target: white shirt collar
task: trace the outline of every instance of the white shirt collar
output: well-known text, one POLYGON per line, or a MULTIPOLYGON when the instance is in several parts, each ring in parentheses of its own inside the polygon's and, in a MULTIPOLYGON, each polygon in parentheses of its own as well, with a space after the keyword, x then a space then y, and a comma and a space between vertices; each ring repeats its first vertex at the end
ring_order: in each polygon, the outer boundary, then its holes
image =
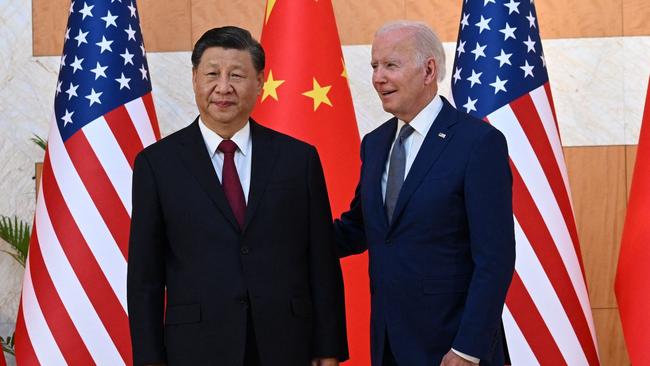
MULTIPOLYGON (((421 110, 409 124, 415 131, 415 132, 424 137, 426 136, 434 121, 437 117, 443 107, 443 103, 442 98, 437 94, 426 107, 421 110)), ((401 120, 398 120, 398 132, 405 123, 405 122, 401 120)))
MULTIPOLYGON (((224 139, 216 133, 207 127, 199 116, 199 127, 208 151, 211 158, 216 154, 218 146, 224 139)), ((236 143, 240 152, 245 156, 250 152, 251 139, 250 128, 250 121, 249 119, 242 128, 234 134, 231 140, 236 143)))

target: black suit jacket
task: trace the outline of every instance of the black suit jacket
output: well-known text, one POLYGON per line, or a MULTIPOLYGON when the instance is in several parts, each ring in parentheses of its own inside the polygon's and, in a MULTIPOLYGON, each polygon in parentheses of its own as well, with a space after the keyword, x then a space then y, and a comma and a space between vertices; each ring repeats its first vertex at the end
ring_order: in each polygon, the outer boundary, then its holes
POLYGON ((251 122, 251 133, 253 146, 250 189, 244 229, 240 229, 227 201, 208 154, 196 120, 191 125, 144 149, 136 159, 133 178, 133 204, 128 273, 128 305, 135 365, 165 361, 171 365, 242 365, 245 346, 248 306, 252 314, 261 361, 265 365, 307 365, 313 357, 348 358, 341 271, 334 250, 330 207, 319 157, 314 147, 251 122))

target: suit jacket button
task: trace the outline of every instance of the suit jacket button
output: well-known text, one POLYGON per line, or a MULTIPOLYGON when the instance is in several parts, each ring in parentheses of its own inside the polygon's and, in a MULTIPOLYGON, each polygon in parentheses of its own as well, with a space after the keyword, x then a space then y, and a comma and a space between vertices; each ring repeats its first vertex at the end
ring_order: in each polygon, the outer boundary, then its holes
POLYGON ((245 255, 249 254, 249 248, 246 246, 242 246, 240 249, 241 254, 245 255))
POLYGON ((388 245, 392 244, 392 241, 390 239, 386 239, 385 243, 388 245))

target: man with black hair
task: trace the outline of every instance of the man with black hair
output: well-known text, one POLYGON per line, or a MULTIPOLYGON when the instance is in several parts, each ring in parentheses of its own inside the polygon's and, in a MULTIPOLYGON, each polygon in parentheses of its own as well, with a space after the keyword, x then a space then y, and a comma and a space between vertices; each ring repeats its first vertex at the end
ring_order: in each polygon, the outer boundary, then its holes
POLYGON ((192 53, 192 79, 196 102, 201 115, 190 125, 143 150, 136 159, 133 178, 133 204, 127 288, 134 364, 276 366, 335 365, 348 358, 341 271, 333 245, 333 231, 326 187, 318 154, 314 147, 259 125, 249 117, 263 86, 264 50, 248 31, 235 27, 209 29, 197 42, 192 53))

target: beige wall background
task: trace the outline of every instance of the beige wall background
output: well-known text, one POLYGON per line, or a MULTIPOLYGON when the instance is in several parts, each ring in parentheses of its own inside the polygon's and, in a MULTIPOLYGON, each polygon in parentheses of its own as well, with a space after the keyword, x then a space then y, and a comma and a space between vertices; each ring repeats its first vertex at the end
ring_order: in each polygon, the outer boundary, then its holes
MULTIPOLYGON (((649 67, 643 68, 641 84, 622 80, 612 86, 600 82, 603 73, 612 77, 650 63, 650 2, 646 0, 536 0, 538 19, 548 58, 549 69, 563 140, 582 252, 603 365, 629 365, 621 331, 613 285, 630 181, 636 152, 636 139, 649 67), (603 94, 601 90, 610 90, 609 99, 622 100, 606 115, 598 114, 585 121, 576 116, 584 112, 571 105, 578 104, 571 95, 603 94), (619 129, 627 130, 626 120, 634 121, 631 132, 621 138, 611 136, 619 129), (575 61, 586 75, 571 72, 575 61), (614 128, 608 130, 598 124, 601 119, 614 128), (618 60, 631 60, 632 64, 619 65, 618 60), (635 91, 633 97, 625 98, 629 90, 635 91)), ((192 100, 189 82, 189 51, 197 38, 206 30, 215 26, 233 24, 248 28, 259 38, 266 0, 139 0, 138 5, 154 86, 156 105, 164 134, 181 126, 165 120, 165 116, 185 115, 174 110, 192 110, 192 100), (184 94, 168 95, 166 89, 182 89, 176 85, 187 86, 184 94)), ((421 20, 431 25, 445 42, 456 42, 462 0, 354 0, 332 0, 346 59, 359 60, 362 67, 374 31, 385 21, 402 18, 421 20)), ((19 126, 12 132, 4 121, 0 121, 0 176, 15 183, 0 183, 0 197, 12 197, 14 204, 0 203, 1 214, 12 215, 12 207, 26 220, 32 222, 28 207, 33 207, 32 163, 41 155, 37 148, 19 147, 14 141, 30 136, 24 131, 33 131, 45 136, 47 124, 46 116, 53 99, 54 79, 42 82, 5 66, 2 70, 2 89, 32 93, 40 105, 45 105, 38 113, 25 110, 15 120, 31 127, 19 126), (2 161, 18 156, 19 164, 11 165, 2 161), (17 84, 13 78, 22 78, 24 82, 17 84)), ((30 8, 25 0, 6 0, 0 6, 0 20, 3 24, 0 51, 12 64, 28 63, 34 69, 43 68, 49 78, 55 78, 58 67, 58 56, 61 51, 70 0, 32 0, 30 8), (20 42, 25 36, 31 49, 12 53, 10 42, 20 42)), ((3 258, 0 262, 0 275, 12 274, 12 301, 0 302, 0 310, 9 319, 14 313, 22 274, 19 268, 3 258)), ((367 75, 348 65, 355 108, 370 88, 361 82, 367 75)), ((0 107, 2 119, 13 119, 7 107, 0 107)), ((361 134, 373 127, 359 120, 361 134)), ((3 94, 3 105, 17 102, 8 100, 8 94, 3 94)), ((378 114, 368 113, 378 123, 378 114)), ((357 110, 358 119, 367 112, 357 110)))
MULTIPOLYGON (((146 0, 139 0, 138 4, 146 45, 148 52, 167 51, 188 51, 203 32, 213 27, 227 24, 241 26, 248 29, 259 38, 261 32, 266 0, 146 0)), ((650 3, 646 0, 539 0, 535 2, 543 39, 650 35, 650 3)), ((456 42, 462 1, 436 0, 332 0, 342 45, 369 44, 376 29, 386 21, 398 19, 412 19, 427 22, 436 30, 443 41, 456 42)), ((33 0, 34 56, 60 55, 70 0, 33 0)))

